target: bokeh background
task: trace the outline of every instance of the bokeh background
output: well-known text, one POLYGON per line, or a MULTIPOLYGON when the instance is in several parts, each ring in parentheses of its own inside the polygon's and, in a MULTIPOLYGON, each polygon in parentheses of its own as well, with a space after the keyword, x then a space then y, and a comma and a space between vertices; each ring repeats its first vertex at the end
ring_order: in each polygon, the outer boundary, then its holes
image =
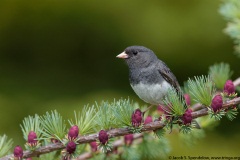
MULTIPOLYGON (((73 117, 73 110, 80 110, 86 104, 92 105, 103 100, 111 101, 123 97, 132 99, 140 103, 144 104, 134 93, 129 85, 127 67, 122 60, 116 59, 116 55, 123 51, 129 45, 143 45, 153 50, 159 58, 166 62, 178 79, 181 84, 189 78, 198 75, 207 74, 209 66, 219 62, 228 62, 234 72, 233 79, 240 76, 239 59, 233 53, 233 41, 223 33, 226 23, 218 11, 222 1, 216 0, 212 1, 206 0, 183 0, 179 1, 169 0, 154 0, 150 1, 138 0, 131 0, 111 1, 107 0, 93 1, 63 0, 59 1, 51 0, 38 0, 34 1, 24 0, 0 0, 0 134, 5 134, 14 139, 14 145, 24 143, 19 125, 25 117, 36 113, 40 115, 55 109, 61 113, 65 119, 73 117)), ((205 138, 191 148, 184 146, 173 133, 169 136, 172 149, 170 155, 217 156, 239 156, 240 139, 239 118, 232 122, 223 119, 220 125, 213 130, 207 132, 205 138)))

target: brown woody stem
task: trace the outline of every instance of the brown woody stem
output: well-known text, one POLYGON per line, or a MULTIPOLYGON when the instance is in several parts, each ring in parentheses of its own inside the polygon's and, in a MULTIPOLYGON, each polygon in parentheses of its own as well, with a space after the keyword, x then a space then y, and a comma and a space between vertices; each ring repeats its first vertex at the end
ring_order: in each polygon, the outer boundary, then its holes
MULTIPOLYGON (((23 158, 36 157, 40 156, 40 155, 55 151, 57 150, 64 149, 65 147, 62 143, 58 142, 60 143, 55 143, 40 147, 34 151, 24 151, 24 153, 23 158)), ((133 133, 127 128, 115 128, 117 129, 112 129, 108 131, 108 135, 111 137, 117 137, 133 133)), ((155 121, 148 124, 144 125, 141 131, 144 132, 153 130, 160 129, 164 127, 164 124, 159 121, 155 121)), ((81 144, 85 143, 89 143, 98 139, 98 133, 94 133, 96 134, 84 135, 86 136, 80 136, 79 139, 78 143, 81 144)), ((194 118, 196 118, 208 115, 208 109, 205 107, 201 105, 197 106, 202 109, 192 112, 193 119, 194 118)), ((228 108, 240 104, 240 97, 237 97, 233 99, 228 101, 223 104, 223 108, 228 108)), ((4 157, 0 158, 0 160, 8 160, 12 158, 13 158, 13 154, 11 154, 4 157)), ((237 80, 233 82, 240 81, 240 80, 237 79, 237 80)), ((87 157, 87 153, 85 156, 87 157)))

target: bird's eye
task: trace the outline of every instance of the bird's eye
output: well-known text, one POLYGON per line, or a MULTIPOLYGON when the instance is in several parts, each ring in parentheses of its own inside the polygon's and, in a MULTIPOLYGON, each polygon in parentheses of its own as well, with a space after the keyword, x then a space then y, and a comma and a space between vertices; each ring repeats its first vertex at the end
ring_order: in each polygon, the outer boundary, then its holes
POLYGON ((133 54, 136 55, 137 55, 138 51, 133 51, 133 54))

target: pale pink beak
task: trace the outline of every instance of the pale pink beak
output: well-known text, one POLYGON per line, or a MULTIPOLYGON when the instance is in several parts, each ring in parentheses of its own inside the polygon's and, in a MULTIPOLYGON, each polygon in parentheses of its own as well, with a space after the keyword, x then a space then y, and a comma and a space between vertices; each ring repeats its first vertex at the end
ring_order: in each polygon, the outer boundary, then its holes
POLYGON ((129 57, 125 52, 123 52, 118 55, 115 57, 125 59, 129 57))

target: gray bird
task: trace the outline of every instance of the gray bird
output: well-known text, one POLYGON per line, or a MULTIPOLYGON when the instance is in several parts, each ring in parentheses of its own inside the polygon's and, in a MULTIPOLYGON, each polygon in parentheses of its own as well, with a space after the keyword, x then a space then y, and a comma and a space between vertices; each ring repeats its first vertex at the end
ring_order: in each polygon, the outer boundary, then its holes
POLYGON ((141 46, 130 46, 125 49, 121 54, 117 55, 117 58, 121 58, 125 60, 129 68, 129 78, 131 86, 135 92, 141 99, 150 104, 155 105, 163 104, 163 100, 169 88, 173 87, 179 94, 180 90, 179 83, 174 75, 165 63, 157 58, 153 51, 145 47, 141 46))

